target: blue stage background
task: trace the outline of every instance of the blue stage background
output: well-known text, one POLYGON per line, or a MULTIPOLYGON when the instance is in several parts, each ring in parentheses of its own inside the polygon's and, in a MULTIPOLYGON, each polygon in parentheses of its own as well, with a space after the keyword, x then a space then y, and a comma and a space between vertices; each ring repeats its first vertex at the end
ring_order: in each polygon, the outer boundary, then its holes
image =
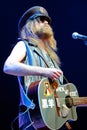
MULTIPOLYGON (((11 130, 10 126, 13 119, 17 114, 18 110, 19 92, 18 84, 17 81, 16 77, 4 74, 3 71, 3 65, 5 60, 9 54, 16 42, 18 33, 17 30, 17 26, 19 19, 24 12, 30 7, 35 5, 39 5, 45 7, 48 11, 52 19, 52 26, 54 30, 56 41, 57 39, 58 45, 58 55, 60 56, 61 62, 61 68, 63 71, 69 82, 71 82, 75 84, 78 90, 79 94, 80 97, 85 96, 87 96, 87 45, 85 45, 84 41, 77 39, 76 40, 72 38, 72 34, 73 32, 77 32, 79 33, 87 36, 87 1, 85 0, 65 0, 67 1, 61 0, 46 0, 48 1, 42 0, 13 0, 9 0, 7 1, 2 1, 1 5, 0 6, 0 24, 1 22, 0 31, 1 35, 0 42, 0 72, 0 79, 1 83, 0 88, 0 103, 1 101, 0 110, 0 130, 11 130)), ((72 123, 72 126, 73 130, 83 130, 87 129, 87 123, 86 119, 87 115, 87 108, 85 107, 78 107, 77 110, 78 120, 72 123)))

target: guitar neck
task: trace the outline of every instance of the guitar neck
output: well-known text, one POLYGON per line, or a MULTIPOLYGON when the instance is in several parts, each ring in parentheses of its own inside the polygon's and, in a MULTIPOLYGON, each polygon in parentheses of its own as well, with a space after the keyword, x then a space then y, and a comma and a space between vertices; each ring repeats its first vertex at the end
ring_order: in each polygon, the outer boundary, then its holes
POLYGON ((73 105, 76 106, 87 106, 87 97, 77 97, 72 99, 73 101, 73 105))

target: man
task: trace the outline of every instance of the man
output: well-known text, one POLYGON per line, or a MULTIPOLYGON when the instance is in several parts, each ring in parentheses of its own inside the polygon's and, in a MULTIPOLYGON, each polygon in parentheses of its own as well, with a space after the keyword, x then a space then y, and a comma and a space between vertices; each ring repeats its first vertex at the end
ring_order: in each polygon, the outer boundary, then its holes
POLYGON ((27 96, 27 92, 30 85, 33 82, 39 81, 43 79, 44 78, 48 78, 52 80, 57 80, 61 82, 62 84, 63 80, 63 73, 59 67, 60 63, 60 61, 56 53, 57 48, 56 41, 54 37, 54 34, 50 24, 51 24, 51 19, 48 14, 48 13, 45 8, 38 6, 34 6, 26 11, 22 16, 19 21, 18 26, 19 37, 17 43, 13 49, 10 55, 6 60, 3 69, 5 73, 19 77, 18 78, 19 86, 20 90, 20 94, 19 113, 18 119, 19 123, 19 128, 17 129, 24 130, 31 130, 40 129, 38 128, 33 127, 33 121, 31 121, 29 111, 29 109, 35 109, 35 105, 37 105, 29 99, 29 96, 27 96))

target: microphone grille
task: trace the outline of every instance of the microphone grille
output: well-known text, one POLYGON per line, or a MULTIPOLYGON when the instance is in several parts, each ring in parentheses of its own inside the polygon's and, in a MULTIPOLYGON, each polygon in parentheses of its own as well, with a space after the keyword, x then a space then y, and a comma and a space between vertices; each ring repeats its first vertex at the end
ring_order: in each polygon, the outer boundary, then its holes
POLYGON ((75 31, 73 34, 72 32, 72 37, 73 39, 77 39, 78 35, 77 31, 76 33, 75 31))

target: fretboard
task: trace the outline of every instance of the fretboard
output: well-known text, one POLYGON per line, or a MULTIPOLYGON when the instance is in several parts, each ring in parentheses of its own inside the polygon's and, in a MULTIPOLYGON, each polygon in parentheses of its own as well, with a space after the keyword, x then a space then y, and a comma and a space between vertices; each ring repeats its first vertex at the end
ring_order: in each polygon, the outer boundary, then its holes
POLYGON ((73 98, 73 105, 76 106, 87 106, 87 97, 77 97, 73 98))

